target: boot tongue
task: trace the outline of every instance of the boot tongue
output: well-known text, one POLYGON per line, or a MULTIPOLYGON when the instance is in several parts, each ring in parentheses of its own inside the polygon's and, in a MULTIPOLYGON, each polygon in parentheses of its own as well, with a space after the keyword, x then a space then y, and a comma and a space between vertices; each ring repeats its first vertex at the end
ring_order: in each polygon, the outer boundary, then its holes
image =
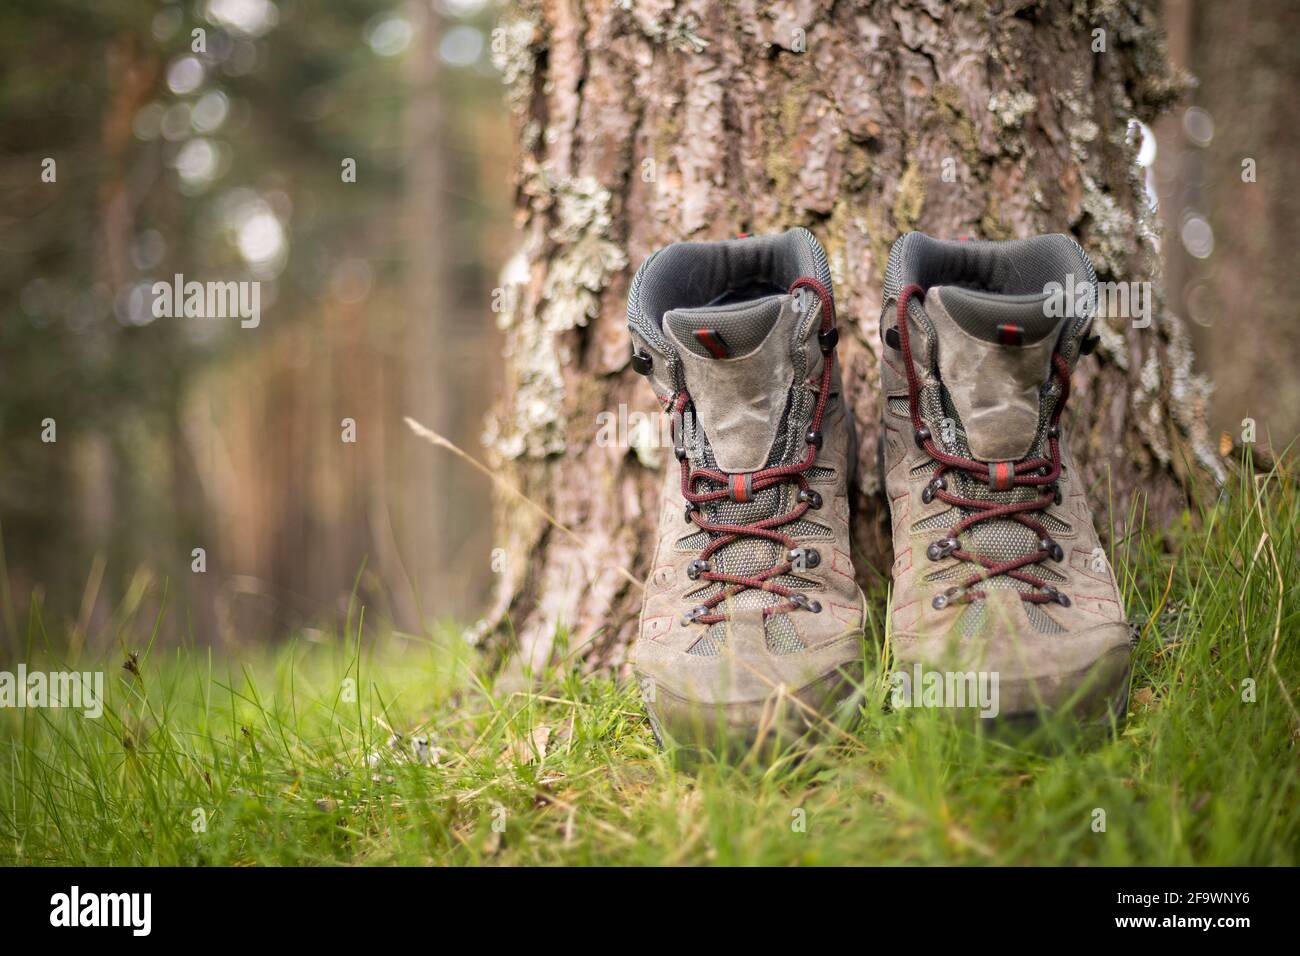
POLYGON ((1052 357, 1061 329, 1069 318, 1049 315, 1048 295, 998 295, 952 286, 934 286, 926 294, 925 309, 935 332, 940 375, 955 409, 962 422, 971 454, 977 460, 990 462, 1013 461, 1027 457, 1033 446, 1039 426, 1041 387, 1050 377, 1052 357))
POLYGON ((665 314, 664 322, 684 348, 704 358, 721 359, 736 358, 750 354, 761 344, 781 316, 782 308, 789 296, 773 295, 766 298, 724 305, 670 310, 665 314))
POLYGON ((669 310, 664 317, 664 333, 677 348, 691 398, 719 469, 729 473, 753 472, 764 467, 779 430, 794 377, 795 334, 809 315, 798 310, 795 296, 775 295, 760 299, 718 306, 669 310))

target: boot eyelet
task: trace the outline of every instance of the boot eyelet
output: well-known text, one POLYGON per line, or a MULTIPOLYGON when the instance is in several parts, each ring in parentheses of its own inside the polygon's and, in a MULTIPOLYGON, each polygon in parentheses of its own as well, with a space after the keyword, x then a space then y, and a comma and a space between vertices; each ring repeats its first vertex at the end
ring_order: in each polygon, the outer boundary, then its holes
POLYGON ((901 341, 899 332, 897 327, 889 327, 884 334, 884 340, 887 346, 896 351, 901 351, 901 341))
POLYGON ((819 332, 818 336, 819 346, 823 354, 828 354, 833 351, 837 344, 839 339, 839 332, 837 327, 833 327, 825 331, 819 332))
POLYGON ((823 441, 822 433, 818 430, 813 429, 809 429, 805 436, 806 443, 814 446, 819 449, 822 447, 823 441))
POLYGON ((700 508, 698 504, 690 502, 687 502, 684 511, 684 519, 688 524, 692 522, 692 515, 700 512, 700 508))
POLYGON ((1059 605, 1067 608, 1071 606, 1070 598, 1065 594, 1053 586, 1047 584, 1043 589, 1050 599, 1059 605))
POLYGON ((1040 549, 1047 553, 1053 561, 1059 563, 1063 561, 1064 557, 1063 548, 1056 542, 1052 539, 1048 538, 1040 539, 1040 549))
POLYGON ((1063 501, 1063 494, 1058 484, 1053 483, 1050 489, 1052 491, 1054 499, 1054 504, 1059 507, 1063 501))
POLYGON ((674 454, 678 461, 682 461, 686 459, 687 455, 687 451, 684 445, 678 444, 674 446, 674 454))
POLYGON ((823 499, 819 492, 809 489, 805 490, 800 490, 797 496, 797 503, 808 503, 811 510, 819 510, 823 505, 823 499))
POLYGON ((941 477, 936 477, 923 489, 921 496, 923 503, 930 504, 933 500, 938 491, 946 490, 947 486, 945 479, 941 477))
POLYGON ((1047 430, 1046 434, 1048 438, 1058 438, 1060 434, 1059 426, 1055 425, 1051 425, 1047 430))
POLYGON ((710 610, 706 605, 698 605, 682 616, 681 620, 682 626, 687 626, 695 622, 698 618, 708 614, 710 610))
POLYGON ((691 580, 696 580, 704 573, 712 570, 711 564, 707 560, 697 559, 688 564, 687 575, 691 580))
POLYGON ((931 432, 927 426, 922 426, 916 430, 914 437, 918 447, 923 448, 926 441, 929 441, 932 437, 931 432))
POLYGON ((932 602, 932 607, 936 610, 943 610, 956 602, 963 592, 963 589, 959 587, 954 587, 948 589, 942 594, 936 596, 932 602))
POLYGON ((806 595, 797 593, 788 598, 789 602, 799 609, 807 610, 813 613, 820 613, 822 609, 821 604, 814 600, 810 600, 806 595))
POLYGON ((959 542, 955 537, 948 537, 932 543, 927 547, 927 557, 932 561, 939 561, 950 556, 960 547, 959 542))
POLYGON ((639 374, 645 376, 649 376, 653 369, 653 360, 651 355, 647 352, 643 350, 638 350, 633 352, 631 359, 631 364, 634 370, 639 374))

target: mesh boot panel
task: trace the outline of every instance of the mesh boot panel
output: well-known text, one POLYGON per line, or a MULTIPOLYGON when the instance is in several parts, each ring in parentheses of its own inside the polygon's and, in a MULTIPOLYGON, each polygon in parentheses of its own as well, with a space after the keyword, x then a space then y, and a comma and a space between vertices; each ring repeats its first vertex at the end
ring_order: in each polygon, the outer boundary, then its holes
MULTIPOLYGON (((1002 562, 1021 556, 1038 548, 1038 538, 1030 528, 1009 519, 995 519, 979 523, 961 535, 963 550, 1002 562)), ((921 413, 931 430, 934 441, 948 453, 970 458, 971 453, 960 418, 948 398, 942 384, 930 382, 921 389, 921 413), (945 418, 955 425, 949 429, 942 427, 945 418)), ((998 492, 963 472, 953 470, 944 475, 951 492, 960 497, 1006 504, 1031 500, 1041 495, 1033 486, 1018 486, 1007 491, 998 492)), ((1047 455, 1047 431, 1059 394, 1054 387, 1042 394, 1037 431, 1027 459, 1047 455)), ((914 522, 912 530, 931 530, 942 533, 973 512, 953 506, 948 511, 914 522)), ((968 561, 926 576, 927 581, 960 580, 974 574, 979 566, 968 561)), ((1029 621, 1043 633, 1058 633, 1061 629, 1038 605, 1026 604, 1029 621)), ((1004 574, 982 581, 981 588, 1008 588, 1023 592, 1035 591, 1032 586, 1004 574)), ((975 634, 983 620, 982 601, 965 610, 961 619, 962 634, 975 634)), ((908 317, 923 328, 930 328, 929 318, 916 298, 909 302, 908 317)), ((1065 579, 1046 562, 1041 562, 1025 570, 1049 581, 1065 579)), ((1057 519, 1040 513, 1032 516, 1054 534, 1068 532, 1069 527, 1057 519)), ((913 471, 914 476, 928 476, 934 472, 933 462, 913 471)))

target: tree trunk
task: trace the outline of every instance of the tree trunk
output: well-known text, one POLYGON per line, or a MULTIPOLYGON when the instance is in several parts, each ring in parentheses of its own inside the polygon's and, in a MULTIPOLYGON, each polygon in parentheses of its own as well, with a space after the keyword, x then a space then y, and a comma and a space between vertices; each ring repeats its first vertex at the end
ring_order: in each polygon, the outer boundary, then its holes
MULTIPOLYGON (((671 453, 597 442, 598 413, 658 413, 650 391, 630 367, 624 298, 634 269, 652 250, 670 242, 808 226, 829 251, 843 333, 839 353, 862 438, 854 526, 857 565, 864 584, 887 573, 889 555, 876 468, 880 292, 889 249, 897 235, 915 229, 940 237, 1011 238, 1046 232, 1071 232, 1089 252, 1102 280, 1158 280, 1154 225, 1136 170, 1130 120, 1150 120, 1178 97, 1184 85, 1167 67, 1155 2, 907 2, 542 0, 518 4, 493 37, 517 137, 517 212, 523 235, 521 253, 505 275, 506 391, 487 433, 491 453, 508 478, 577 536, 560 532, 512 495, 498 498, 497 544, 505 553, 491 624, 508 624, 524 661, 535 665, 552 655, 558 629, 593 667, 625 662, 641 594, 619 569, 641 578, 651 556, 657 480, 671 453)), ((1156 318, 1148 329, 1114 317, 1100 323, 1101 345, 1076 373, 1071 440, 1102 524, 1120 529, 1136 495, 1149 521, 1158 525, 1224 473, 1204 427, 1207 385, 1192 372, 1192 354, 1182 322, 1163 311, 1157 291, 1156 318)))
MULTIPOLYGON (((401 369, 400 404, 437 428, 448 429, 446 383, 452 368, 444 353, 450 336, 443 297, 448 286, 445 237, 447 180, 444 157, 446 126, 444 121, 438 46, 442 36, 440 17, 433 3, 407 2, 406 13, 415 30, 414 55, 407 60, 411 90, 405 117, 408 152, 404 249, 405 309, 398 340, 401 352, 392 359, 401 369)), ((449 462, 399 441, 395 454, 401 477, 371 504, 374 528, 387 527, 388 546, 379 548, 376 535, 373 553, 387 557, 386 581, 409 581, 408 588, 393 588, 396 617, 400 627, 423 632, 426 606, 432 602, 440 584, 452 578, 439 550, 427 543, 447 541, 450 508, 429 505, 429 489, 447 487, 449 462)), ((446 607, 433 606, 428 611, 447 613, 446 607)))

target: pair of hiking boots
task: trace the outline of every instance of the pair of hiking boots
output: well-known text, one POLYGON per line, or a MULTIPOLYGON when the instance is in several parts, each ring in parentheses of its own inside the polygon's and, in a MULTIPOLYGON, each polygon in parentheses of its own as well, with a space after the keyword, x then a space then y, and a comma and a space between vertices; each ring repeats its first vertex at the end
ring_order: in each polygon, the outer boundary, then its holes
MULTIPOLYGON (((862 685, 866 604, 851 563, 849 489, 858 463, 856 431, 835 358, 838 333, 828 258, 810 231, 796 229, 777 235, 669 245, 648 258, 634 278, 627 303, 635 369, 648 378, 671 421, 675 458, 664 477, 654 561, 646 585, 634 665, 658 738, 693 747, 791 739, 832 719, 862 685)), ((998 716, 1014 718, 1062 710, 1088 719, 1118 712, 1126 700, 1130 645, 1119 590, 1103 552, 1060 425, 1074 363, 1090 349, 1096 278, 1084 251, 1068 236, 1052 235, 1007 242, 941 241, 913 232, 893 244, 882 295, 882 485, 890 506, 894 549, 891 648, 894 672, 996 675, 998 716)))

